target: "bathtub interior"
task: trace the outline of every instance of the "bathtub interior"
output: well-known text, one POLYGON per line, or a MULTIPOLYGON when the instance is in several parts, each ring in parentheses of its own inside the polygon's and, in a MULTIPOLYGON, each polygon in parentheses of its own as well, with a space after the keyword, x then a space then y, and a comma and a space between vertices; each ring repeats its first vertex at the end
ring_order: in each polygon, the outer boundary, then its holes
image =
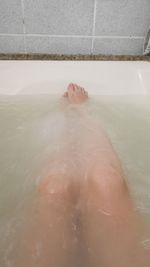
MULTIPOLYGON (((123 164, 125 174, 138 210, 141 214, 150 233, 150 182, 149 178, 150 170, 149 162, 150 154, 149 140, 150 132, 150 99, 149 95, 150 89, 150 64, 147 62, 96 62, 64 61, 60 62, 56 61, 0 61, 0 147, 1 151, 0 164, 1 171, 0 178, 0 216, 1 220, 0 225, 0 265, 5 267, 9 266, 14 267, 13 263, 18 244, 16 242, 20 230, 27 219, 26 215, 34 198, 34 189, 38 187, 40 180, 44 177, 47 172, 47 165, 52 154, 56 148, 63 149, 66 144, 60 146, 61 135, 63 134, 64 119, 62 112, 58 111, 58 100, 60 96, 64 91, 69 82, 75 82, 81 85, 87 89, 91 98, 91 103, 90 110, 93 116, 97 118, 106 130, 123 164)), ((76 129, 74 118, 70 123, 74 132, 70 140, 72 144, 74 140, 74 135, 79 137, 82 130, 76 129)), ((144 241, 145 248, 150 250, 150 240, 148 235, 144 241)))
POLYGON ((34 94, 38 93, 47 94, 55 94, 63 92, 69 82, 75 82, 80 84, 88 90, 90 94, 103 95, 113 95, 148 94, 150 90, 150 66, 149 62, 144 62, 140 61, 135 62, 97 61, 0 61, 0 94, 34 94))

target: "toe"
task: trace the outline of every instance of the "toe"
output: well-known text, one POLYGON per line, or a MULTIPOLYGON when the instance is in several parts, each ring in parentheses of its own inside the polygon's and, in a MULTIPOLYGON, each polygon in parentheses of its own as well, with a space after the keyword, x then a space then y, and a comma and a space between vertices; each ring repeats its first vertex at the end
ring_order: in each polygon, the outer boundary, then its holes
POLYGON ((77 90, 76 89, 76 84, 72 84, 73 88, 73 91, 77 90))
POLYGON ((74 90, 77 91, 79 90, 79 86, 76 84, 74 84, 74 90))
POLYGON ((73 90, 73 86, 74 87, 73 83, 70 83, 67 88, 68 91, 73 90))
POLYGON ((76 84, 73 86, 75 86, 75 90, 79 92, 82 92, 82 87, 76 84))
POLYGON ((84 93, 84 88, 80 86, 81 87, 79 87, 81 92, 84 93))
POLYGON ((68 97, 68 92, 66 92, 62 95, 65 97, 68 97))

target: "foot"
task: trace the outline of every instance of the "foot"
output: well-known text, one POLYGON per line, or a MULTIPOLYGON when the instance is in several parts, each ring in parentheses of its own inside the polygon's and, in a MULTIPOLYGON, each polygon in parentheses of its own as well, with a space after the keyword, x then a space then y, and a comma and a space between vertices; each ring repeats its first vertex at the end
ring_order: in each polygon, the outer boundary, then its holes
POLYGON ((88 93, 84 90, 85 89, 81 87, 76 84, 70 83, 67 88, 67 90, 64 94, 63 96, 65 97, 70 104, 80 104, 87 101, 88 97, 88 93))

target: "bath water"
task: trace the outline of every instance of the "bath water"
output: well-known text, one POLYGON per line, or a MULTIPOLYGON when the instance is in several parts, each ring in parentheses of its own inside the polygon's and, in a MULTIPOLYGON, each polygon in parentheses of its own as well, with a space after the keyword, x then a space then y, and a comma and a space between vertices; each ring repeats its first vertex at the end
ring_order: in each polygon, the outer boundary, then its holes
MULTIPOLYGON (((67 142, 71 142, 72 150, 76 143, 75 138, 80 138, 80 132, 72 133, 73 139, 62 138, 66 124, 66 119, 64 115, 64 106, 60 102, 58 97, 47 95, 18 95, 14 96, 0 96, 0 267, 16 267, 15 262, 19 248, 18 241, 26 224, 32 221, 29 211, 34 202, 35 195, 42 178, 46 176, 49 170, 50 161, 52 156, 56 156, 68 146, 67 142)), ((144 220, 146 227, 150 230, 150 126, 150 98, 146 96, 125 96, 121 97, 107 96, 92 96, 88 108, 89 113, 100 122, 107 133, 122 163, 128 185, 135 202, 135 207, 141 214, 144 220)), ((144 243, 146 249, 150 249, 150 241, 148 236, 144 243)), ((72 123, 72 131, 75 131, 74 120, 72 123)), ((40 267, 46 267, 44 266, 39 264, 40 267)), ((69 119, 71 120, 71 113, 69 119)))

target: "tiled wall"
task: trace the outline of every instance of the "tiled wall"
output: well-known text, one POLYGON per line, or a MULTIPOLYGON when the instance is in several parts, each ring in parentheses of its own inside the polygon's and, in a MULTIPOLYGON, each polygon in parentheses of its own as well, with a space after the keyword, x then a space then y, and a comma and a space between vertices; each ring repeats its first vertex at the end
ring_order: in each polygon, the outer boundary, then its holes
POLYGON ((0 0, 0 53, 47 53, 54 54, 109 54, 142 54, 143 42, 150 23, 150 0, 0 0))

